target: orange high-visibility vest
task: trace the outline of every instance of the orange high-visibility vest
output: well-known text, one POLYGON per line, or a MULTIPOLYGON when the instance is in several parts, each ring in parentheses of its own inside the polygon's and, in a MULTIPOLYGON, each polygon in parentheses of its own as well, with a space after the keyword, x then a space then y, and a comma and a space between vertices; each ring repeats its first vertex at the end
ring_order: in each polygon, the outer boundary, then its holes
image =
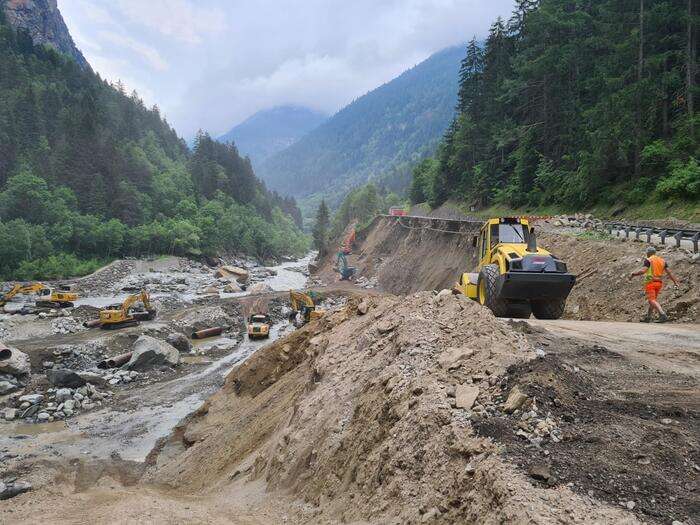
POLYGON ((649 262, 649 266, 646 271, 645 276, 645 282, 661 282, 663 274, 665 270, 666 265, 664 259, 656 255, 652 255, 647 259, 649 262))

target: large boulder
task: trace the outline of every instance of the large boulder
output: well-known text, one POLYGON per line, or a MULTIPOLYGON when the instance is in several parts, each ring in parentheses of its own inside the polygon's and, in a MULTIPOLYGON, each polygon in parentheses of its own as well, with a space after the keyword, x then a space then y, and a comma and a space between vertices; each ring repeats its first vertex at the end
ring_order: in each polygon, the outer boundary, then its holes
POLYGON ((242 268, 234 266, 226 265, 222 266, 216 270, 215 275, 218 278, 232 278, 244 283, 249 279, 249 272, 242 268))
POLYGON ((135 342, 132 349, 132 356, 129 362, 124 365, 124 368, 131 370, 143 371, 155 366, 166 365, 170 366, 177 365, 181 359, 178 350, 173 346, 165 341, 159 340, 147 335, 142 335, 135 342))
POLYGON ((241 287, 237 282, 233 281, 227 284, 226 284, 222 291, 225 293, 239 293, 243 291, 241 287))
POLYGON ((273 289, 267 283, 260 282, 250 286, 247 291, 252 295, 273 292, 273 289))
POLYGON ((0 395, 5 395, 20 389, 22 385, 18 379, 18 378, 10 374, 0 374, 0 395))
POLYGON ((50 384, 56 387, 63 388, 78 388, 85 385, 86 381, 77 373, 72 370, 66 369, 50 369, 45 372, 50 384))
POLYGON ((192 350, 192 345, 188 337, 178 332, 175 332, 168 335, 166 339, 166 342, 171 345, 175 348, 180 352, 184 353, 188 353, 192 350))
POLYGON ((30 363, 29 356, 25 353, 13 348, 7 347, 0 345, 0 373, 3 373, 18 376, 26 375, 30 373, 30 363))

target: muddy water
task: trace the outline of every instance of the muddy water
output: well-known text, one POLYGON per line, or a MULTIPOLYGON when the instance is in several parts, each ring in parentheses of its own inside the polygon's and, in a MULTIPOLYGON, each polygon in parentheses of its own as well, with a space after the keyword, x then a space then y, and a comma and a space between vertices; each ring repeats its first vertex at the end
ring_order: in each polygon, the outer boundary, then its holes
MULTIPOLYGON (((83 414, 70 420, 39 425, 20 422, 0 426, 0 448, 8 453, 21 455, 31 453, 37 456, 59 457, 63 458, 88 457, 95 459, 107 459, 115 454, 126 460, 143 461, 155 445, 158 439, 167 436, 178 423, 201 406, 204 401, 220 387, 226 374, 260 348, 291 330, 291 326, 287 322, 273 326, 270 339, 265 341, 243 340, 234 351, 216 360, 205 356, 186 356, 198 359, 192 365, 185 360, 183 366, 192 367, 193 371, 170 380, 143 386, 136 383, 131 389, 119 391, 114 400, 108 407, 83 414)), ((212 343, 221 338, 212 338, 212 343)))

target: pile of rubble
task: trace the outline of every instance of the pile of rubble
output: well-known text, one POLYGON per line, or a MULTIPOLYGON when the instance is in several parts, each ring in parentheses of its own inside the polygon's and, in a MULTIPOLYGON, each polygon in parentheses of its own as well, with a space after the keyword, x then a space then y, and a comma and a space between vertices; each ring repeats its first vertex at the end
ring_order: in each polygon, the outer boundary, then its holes
POLYGON ((355 281, 355 285, 368 289, 372 289, 378 287, 378 278, 376 275, 369 278, 362 276, 358 277, 355 281))
POLYGON ((603 222, 590 214, 576 214, 572 216, 568 215, 560 215, 549 218, 546 222, 554 226, 590 229, 597 229, 603 227, 603 222))
POLYGON ((76 388, 51 388, 42 393, 41 391, 12 398, 10 402, 15 405, 3 409, 3 418, 7 421, 18 419, 28 420, 39 423, 50 422, 65 419, 77 413, 87 411, 100 406, 113 395, 110 391, 99 392, 94 385, 88 383, 83 386, 76 388))
POLYGON ((78 332, 84 329, 76 320, 71 317, 59 317, 51 323, 51 328, 54 334, 70 334, 78 332))

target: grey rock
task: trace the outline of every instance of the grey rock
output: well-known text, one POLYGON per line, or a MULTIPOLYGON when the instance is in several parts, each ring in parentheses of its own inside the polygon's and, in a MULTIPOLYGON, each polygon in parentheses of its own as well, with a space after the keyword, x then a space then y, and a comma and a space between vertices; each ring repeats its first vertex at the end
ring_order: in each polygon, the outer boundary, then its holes
POLYGON ((274 290, 269 285, 265 283, 259 282, 248 287, 247 291, 251 294, 259 294, 272 292, 274 290))
POLYGON ((34 416, 41 409, 40 405, 36 404, 29 407, 21 413, 21 418, 26 418, 34 416))
POLYGON ((14 420, 17 416, 18 414, 18 410, 14 408, 6 408, 3 415, 4 419, 8 421, 14 420))
POLYGON ((180 333, 175 332, 168 335, 166 339, 166 342, 176 348, 179 352, 184 353, 188 353, 192 350, 192 345, 189 339, 184 335, 180 333))
POLYGON ((45 371, 47 378, 50 384, 57 387, 79 388, 83 386, 87 383, 79 374, 71 370, 65 369, 53 369, 45 371))
POLYGON ((33 405, 38 403, 42 401, 44 399, 44 395, 42 394, 30 394, 19 397, 19 403, 28 402, 33 405))
POLYGON ((75 409, 75 401, 71 399, 67 400, 63 403, 63 405, 62 410, 67 413, 70 411, 72 413, 75 409))
POLYGON ((30 363, 29 356, 25 353, 13 348, 8 347, 0 352, 0 373, 10 374, 16 376, 22 376, 30 373, 30 363))
POLYGON ((123 367, 129 370, 135 370, 140 371, 148 369, 155 366, 164 365, 174 366, 178 364, 180 360, 180 356, 178 350, 167 342, 149 336, 143 335, 137 339, 132 348, 132 355, 131 360, 123 367))
POLYGON ((0 395, 5 395, 15 391, 22 387, 18 382, 4 380, 0 380, 0 395))
POLYGON ((99 374, 92 372, 86 372, 78 371, 77 374, 87 383, 97 385, 105 385, 107 382, 105 378, 99 374))
POLYGON ((48 421, 51 416, 50 415, 48 412, 41 412, 37 414, 37 420, 40 422, 44 422, 48 421))
POLYGON ((0 500, 6 500, 28 491, 31 490, 32 486, 29 482, 21 481, 13 481, 15 482, 8 483, 0 482, 0 500))
POLYGON ((73 394, 71 390, 68 388, 61 388, 56 391, 56 400, 60 403, 72 398, 73 394))

